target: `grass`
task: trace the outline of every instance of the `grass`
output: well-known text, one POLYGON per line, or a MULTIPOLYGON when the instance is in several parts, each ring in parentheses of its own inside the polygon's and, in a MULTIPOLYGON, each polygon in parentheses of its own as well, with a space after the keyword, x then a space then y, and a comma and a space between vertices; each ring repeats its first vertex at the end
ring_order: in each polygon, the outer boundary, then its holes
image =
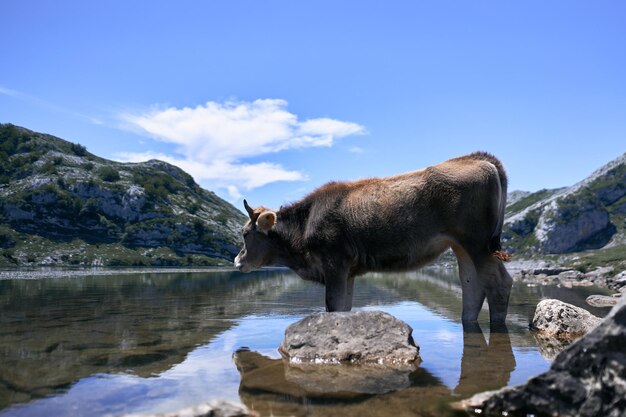
POLYGON ((613 267, 616 273, 626 269, 626 244, 613 247, 576 253, 568 256, 568 260, 564 262, 565 266, 573 268, 584 272, 591 271, 600 267, 613 267))

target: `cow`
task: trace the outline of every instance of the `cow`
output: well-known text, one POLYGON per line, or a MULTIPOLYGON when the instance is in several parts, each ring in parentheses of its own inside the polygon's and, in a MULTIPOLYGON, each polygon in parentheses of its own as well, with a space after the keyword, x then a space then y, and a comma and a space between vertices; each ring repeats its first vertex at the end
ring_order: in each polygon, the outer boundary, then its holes
POLYGON ((464 323, 475 323, 486 297, 489 307, 491 323, 503 323, 506 317, 512 280, 503 264, 509 257, 503 250, 500 243, 507 192, 507 177, 501 162, 490 153, 475 152, 422 169, 389 177, 327 183, 298 201, 274 211, 264 207, 253 208, 244 200, 249 219, 242 229, 244 244, 234 263, 240 271, 247 272, 268 265, 281 265, 289 268, 302 278, 324 284, 326 311, 351 311, 354 278, 367 272, 404 271, 414 270, 432 261, 450 247, 457 259, 462 290, 462 319, 464 323))

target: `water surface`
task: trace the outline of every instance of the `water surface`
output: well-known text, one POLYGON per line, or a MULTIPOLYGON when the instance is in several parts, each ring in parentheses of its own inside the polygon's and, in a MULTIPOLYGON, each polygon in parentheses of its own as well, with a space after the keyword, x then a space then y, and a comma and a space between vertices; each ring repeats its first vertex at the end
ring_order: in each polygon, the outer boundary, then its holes
POLYGON ((453 414, 446 404, 477 392, 521 383, 549 368, 549 362, 526 327, 540 298, 557 298, 585 308, 600 316, 609 311, 588 307, 583 300, 590 294, 607 292, 593 287, 565 289, 552 286, 528 287, 520 284, 514 287, 506 331, 489 329, 487 308, 481 314, 479 326, 462 328, 461 319, 460 287, 456 270, 429 269, 403 274, 370 274, 356 280, 354 309, 383 310, 411 324, 422 360, 418 370, 406 376, 407 385, 392 392, 334 392, 325 386, 323 377, 298 385, 276 351, 287 326, 308 314, 323 311, 324 288, 302 280, 287 270, 266 270, 246 275, 227 270, 184 272, 117 274, 102 276, 63 276, 56 271, 52 279, 38 274, 36 279, 0 279, 0 416, 114 416, 129 413, 168 412, 218 398, 241 402, 265 415, 321 416, 326 415, 385 416, 453 414))

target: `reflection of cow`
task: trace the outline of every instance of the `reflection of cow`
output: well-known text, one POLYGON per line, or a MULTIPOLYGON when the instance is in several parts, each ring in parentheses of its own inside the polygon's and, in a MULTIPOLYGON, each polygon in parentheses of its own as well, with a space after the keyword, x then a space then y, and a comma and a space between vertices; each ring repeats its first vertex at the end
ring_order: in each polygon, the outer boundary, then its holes
POLYGON ((463 323, 463 355, 461 361, 461 370, 457 385, 454 389, 455 394, 466 397, 482 391, 495 390, 501 388, 509 383, 511 374, 516 367, 516 361, 513 353, 510 336, 505 325, 490 325, 489 340, 488 345, 479 323, 463 323))
POLYGON ((250 219, 243 228, 244 245, 234 263, 243 273, 270 264, 286 265, 303 278, 323 283, 326 287, 326 307, 328 311, 350 311, 354 278, 369 271, 402 271, 415 269, 433 260, 451 246, 457 256, 463 293, 463 321, 475 321, 486 297, 488 301, 491 321, 503 321, 506 316, 512 281, 501 261, 507 257, 501 250, 500 238, 506 201, 507 178, 500 162, 490 154, 477 152, 413 172, 380 179, 368 179, 352 182, 332 182, 321 187, 298 202, 282 208, 277 212, 262 207, 253 209, 244 201, 250 219))

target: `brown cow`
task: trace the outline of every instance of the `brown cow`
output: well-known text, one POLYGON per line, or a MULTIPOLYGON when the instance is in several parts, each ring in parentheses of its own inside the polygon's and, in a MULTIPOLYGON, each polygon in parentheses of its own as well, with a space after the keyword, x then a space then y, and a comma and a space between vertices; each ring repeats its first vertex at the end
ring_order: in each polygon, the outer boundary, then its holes
POLYGON ((351 182, 331 182, 319 188, 299 201, 275 211, 262 207, 253 209, 244 201, 250 219, 243 228, 244 246, 235 260, 235 266, 244 273, 266 265, 286 265, 304 279, 319 282, 326 286, 326 311, 351 311, 354 278, 369 271, 402 271, 413 270, 430 262, 451 246, 457 257, 462 290, 463 322, 475 322, 487 296, 491 322, 503 322, 506 316, 512 280, 501 261, 508 257, 501 249, 500 241, 507 191, 507 178, 500 161, 488 153, 476 152, 423 169, 390 177, 367 179, 351 182))

